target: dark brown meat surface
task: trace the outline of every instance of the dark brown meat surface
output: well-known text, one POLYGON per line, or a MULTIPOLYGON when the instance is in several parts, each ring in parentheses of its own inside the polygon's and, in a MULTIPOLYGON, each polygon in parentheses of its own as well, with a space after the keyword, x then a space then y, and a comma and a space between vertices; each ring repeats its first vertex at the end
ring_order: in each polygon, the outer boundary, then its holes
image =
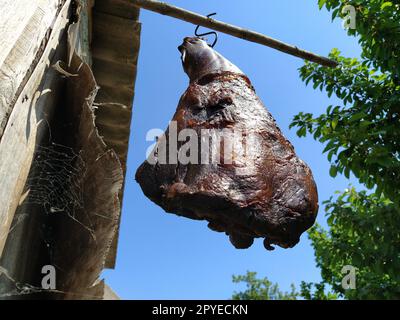
POLYGON ((179 47, 184 68, 190 79, 189 86, 181 98, 175 114, 164 136, 159 139, 153 154, 137 169, 136 178, 146 196, 161 207, 167 212, 199 220, 207 219, 209 228, 215 231, 226 232, 235 248, 247 248, 252 245, 254 238, 263 237, 266 249, 271 250, 273 244, 286 248, 292 247, 298 243, 301 234, 313 225, 318 211, 318 199, 316 186, 310 170, 306 164, 296 156, 293 146, 283 135, 272 117, 258 97, 248 78, 235 66, 207 45, 203 40, 196 38, 185 38, 183 45, 179 47))

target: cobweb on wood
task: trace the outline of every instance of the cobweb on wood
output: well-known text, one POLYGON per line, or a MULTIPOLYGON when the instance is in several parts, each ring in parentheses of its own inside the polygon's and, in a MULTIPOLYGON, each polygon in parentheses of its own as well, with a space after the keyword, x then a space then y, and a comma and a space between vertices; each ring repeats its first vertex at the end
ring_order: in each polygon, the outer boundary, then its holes
POLYGON ((93 235, 92 228, 80 222, 75 213, 78 209, 82 209, 84 204, 83 189, 83 182, 85 178, 86 168, 81 152, 77 153, 71 148, 57 143, 52 143, 47 146, 37 146, 33 161, 33 166, 26 183, 27 197, 25 203, 41 205, 47 214, 65 213, 76 222, 89 231, 93 235))
MULTIPOLYGON (((52 142, 45 146, 37 145, 29 175, 26 182, 25 189, 21 201, 24 205, 37 205, 41 207, 45 214, 52 215, 66 215, 83 228, 88 231, 95 242, 96 240, 94 230, 89 216, 84 209, 84 182, 86 178, 87 166, 82 155, 82 151, 76 153, 72 148, 52 142), (82 217, 77 215, 78 211, 86 216, 83 222, 82 217)), ((99 297, 81 293, 67 292, 56 290, 45 289, 24 282, 20 282, 13 278, 6 268, 0 265, 0 300, 10 297, 46 292, 69 294, 89 298, 97 298, 99 297)), ((51 232, 47 235, 47 227, 39 230, 40 238, 45 242, 52 265, 61 270, 60 266, 56 266, 53 260, 53 246, 51 232)), ((31 214, 27 212, 22 212, 16 218, 8 233, 11 233, 31 214)))
POLYGON ((31 285, 26 283, 22 283, 17 281, 9 274, 8 270, 0 266, 0 277, 2 276, 6 279, 12 284, 13 288, 12 290, 4 292, 0 291, 0 300, 12 297, 24 295, 30 295, 36 293, 47 293, 52 292, 50 293, 69 294, 75 296, 81 299, 83 298, 90 299, 98 299, 99 297, 95 295, 86 294, 81 292, 77 292, 65 291, 54 289, 44 289, 40 287, 31 285))

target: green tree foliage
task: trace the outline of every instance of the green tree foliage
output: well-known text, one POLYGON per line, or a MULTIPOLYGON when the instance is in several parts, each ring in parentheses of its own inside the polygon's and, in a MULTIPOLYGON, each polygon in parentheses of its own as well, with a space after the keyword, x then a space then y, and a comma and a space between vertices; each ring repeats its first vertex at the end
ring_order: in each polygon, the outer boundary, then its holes
POLYGON ((338 295, 335 293, 329 291, 328 289, 326 293, 325 287, 326 287, 324 283, 317 283, 315 284, 311 283, 307 283, 303 281, 301 284, 300 296, 302 299, 309 300, 334 300, 338 299, 338 295))
POLYGON ((278 286, 279 285, 271 283, 267 278, 259 279, 258 280, 256 272, 250 272, 248 271, 246 275, 233 276, 233 282, 236 283, 242 283, 242 282, 246 284, 246 290, 242 292, 235 292, 232 297, 233 300, 296 300, 299 294, 296 291, 293 284, 290 292, 281 292, 278 286))
POLYGON ((348 29, 348 35, 357 37, 362 49, 361 60, 343 57, 338 49, 331 50, 330 58, 339 62, 339 67, 334 69, 322 67, 312 63, 306 63, 300 70, 300 76, 306 84, 312 83, 315 89, 325 90, 329 97, 335 95, 342 101, 341 105, 327 107, 326 112, 318 116, 308 113, 300 113, 294 117, 291 127, 297 127, 297 134, 301 137, 311 133, 315 139, 326 145, 324 151, 331 164, 330 175, 334 177, 339 173, 349 177, 351 173, 369 189, 374 189, 369 195, 366 191, 357 192, 352 188, 325 202, 329 230, 325 230, 317 225, 308 232, 314 248, 317 264, 320 268, 323 281, 319 283, 302 283, 299 294, 293 287, 291 293, 282 293, 277 286, 265 279, 257 279, 255 273, 249 273, 245 276, 234 277, 234 282, 247 282, 247 290, 233 295, 234 299, 334 299, 338 297, 350 299, 400 299, 400 188, 398 184, 400 177, 400 1, 370 0, 318 0, 319 6, 332 12, 333 19, 347 15, 342 9, 349 5, 354 6, 356 14, 356 29, 348 29), (343 289, 342 284, 343 277, 342 268, 347 265, 356 267, 356 289, 343 289), (325 293, 326 285, 334 293, 325 293))
POLYGON ((390 200, 383 199, 375 194, 367 195, 365 191, 357 192, 353 189, 349 189, 339 196, 336 201, 327 201, 327 212, 329 231, 323 230, 318 224, 309 231, 309 236, 315 249, 317 264, 321 269, 322 278, 332 286, 333 291, 348 299, 400 299, 400 274, 399 270, 400 262, 399 258, 400 238, 399 228, 400 224, 400 213, 390 200), (344 290, 341 284, 343 278, 342 267, 350 265, 357 268, 356 275, 356 289, 344 290))
POLYGON ((334 291, 342 297, 351 299, 400 298, 400 239, 399 235, 400 217, 400 189, 398 183, 400 173, 400 1, 368 0, 319 0, 320 9, 325 6, 332 13, 332 18, 344 17, 342 10, 347 4, 356 8, 356 30, 348 29, 348 35, 357 37, 362 49, 361 60, 343 57, 337 49, 332 50, 330 57, 339 62, 339 67, 333 69, 322 67, 312 63, 306 63, 300 70, 300 75, 306 84, 313 83, 314 89, 326 90, 328 96, 335 95, 342 101, 341 105, 329 106, 323 114, 316 116, 310 113, 300 113, 294 117, 291 127, 297 127, 297 134, 301 137, 311 133, 315 139, 326 145, 324 152, 331 163, 330 175, 334 177, 339 173, 349 177, 351 173, 369 189, 373 189, 373 193, 357 192, 353 189, 347 190, 339 195, 336 200, 332 198, 326 202, 329 232, 316 225, 309 233, 310 238, 315 249, 317 264, 321 268, 323 281, 331 286, 334 291), (357 285, 355 290, 344 290, 341 285, 341 270, 344 265, 352 265, 357 267, 357 285))
POLYGON ((239 292, 235 292, 232 297, 233 300, 296 300, 300 299, 315 300, 332 300, 337 298, 337 294, 325 293, 325 284, 314 284, 302 282, 300 292, 297 292, 295 287, 292 283, 290 292, 284 292, 279 289, 278 285, 271 282, 266 278, 257 278, 256 272, 251 272, 247 271, 246 275, 233 276, 233 283, 246 283, 246 290, 239 292))

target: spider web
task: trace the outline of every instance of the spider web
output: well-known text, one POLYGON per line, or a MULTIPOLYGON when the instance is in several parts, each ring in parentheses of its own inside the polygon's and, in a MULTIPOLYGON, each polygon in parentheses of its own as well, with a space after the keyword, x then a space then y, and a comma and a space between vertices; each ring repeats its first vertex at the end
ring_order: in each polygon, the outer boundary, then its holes
POLYGON ((56 143, 52 143, 47 146, 37 146, 33 161, 33 165, 27 180, 25 189, 27 195, 25 203, 30 204, 34 204, 42 206, 47 214, 63 213, 67 215, 84 228, 94 237, 93 229, 82 223, 75 215, 77 209, 82 209, 84 205, 83 188, 83 182, 85 178, 87 168, 82 156, 82 152, 76 153, 72 148, 56 143))
POLYGON ((83 208, 83 187, 82 183, 86 172, 86 167, 84 162, 80 153, 75 153, 73 149, 56 143, 53 143, 48 146, 38 146, 33 161, 33 167, 27 180, 26 187, 29 193, 27 199, 27 203, 42 205, 45 209, 47 213, 65 212, 73 217, 76 208, 83 208))
MULTIPOLYGON (((80 221, 76 215, 77 210, 84 208, 83 185, 87 169, 82 156, 82 152, 75 152, 72 148, 52 142, 46 146, 40 145, 36 146, 31 168, 26 182, 24 195, 22 197, 21 201, 25 205, 37 205, 41 207, 45 214, 64 214, 71 218, 77 223, 87 230, 94 237, 93 229, 80 221)), ((10 297, 50 291, 32 285, 27 283, 22 283, 12 278, 8 271, 0 265, 0 276, 3 282, 0 285, 0 299, 10 297), (6 287, 3 283, 7 283, 6 287)), ((17 217, 9 231, 10 233, 30 215, 26 212, 17 216, 17 217)), ((45 230, 40 229, 40 233, 42 239, 46 244, 50 257, 52 256, 52 243, 47 239, 49 235, 45 235, 45 230)), ((49 290, 58 293, 62 293, 61 291, 55 290, 49 290)))

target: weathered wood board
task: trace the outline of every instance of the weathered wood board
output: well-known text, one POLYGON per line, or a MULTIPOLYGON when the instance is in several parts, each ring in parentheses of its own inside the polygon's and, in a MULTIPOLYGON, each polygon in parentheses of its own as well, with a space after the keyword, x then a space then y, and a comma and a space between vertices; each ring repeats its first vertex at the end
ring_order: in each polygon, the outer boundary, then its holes
MULTIPOLYGON (((49 0, 32 1, 0 0, 0 6, 6 6, 10 9, 2 11, 1 15, 5 14, 9 22, 16 18, 11 15, 31 15, 28 20, 23 19, 25 26, 16 44, 4 46, 10 48, 10 54, 4 54, 0 46, 0 117, 2 125, 7 124, 0 141, 0 257, 2 252, 13 217, 21 196, 31 164, 35 148, 42 134, 47 132, 46 115, 50 110, 45 109, 51 106, 52 90, 46 90, 45 75, 50 65, 51 60, 68 23, 69 12, 71 0, 66 1, 57 17, 58 10, 55 1, 49 0), (39 43, 49 31, 51 26, 51 31, 44 49, 39 49, 39 43), (15 101, 14 107, 10 110, 11 102, 21 85, 22 89, 15 101), (23 79, 32 65, 35 65, 28 80, 24 83, 23 79), (38 50, 43 50, 36 64, 34 61, 38 50), (9 119, 5 120, 6 115, 11 112, 9 119), (18 13, 17 7, 21 9, 23 13, 18 13), (30 44, 22 43, 29 40, 30 44), (21 44, 17 44, 20 39, 21 44)), ((0 38, 9 31, 6 25, 0 24, 0 38)))
MULTIPOLYGON (((140 43, 141 25, 137 20, 139 16, 139 10, 128 0, 103 0, 95 2, 92 18, 92 41, 91 46, 93 66, 93 72, 100 89, 95 101, 97 105, 96 114, 96 124, 100 134, 108 146, 117 152, 125 176, 126 170, 128 147, 135 84, 140 43)), ((105 264, 107 268, 115 268, 118 238, 117 233, 105 264)), ((119 196, 122 203, 123 190, 119 196)))
POLYGON ((0 0, 0 37, 1 41, 0 50, 0 139, 3 134, 7 121, 18 96, 32 72, 40 57, 49 38, 51 28, 54 23, 57 13, 61 4, 66 1, 56 0, 0 0))

